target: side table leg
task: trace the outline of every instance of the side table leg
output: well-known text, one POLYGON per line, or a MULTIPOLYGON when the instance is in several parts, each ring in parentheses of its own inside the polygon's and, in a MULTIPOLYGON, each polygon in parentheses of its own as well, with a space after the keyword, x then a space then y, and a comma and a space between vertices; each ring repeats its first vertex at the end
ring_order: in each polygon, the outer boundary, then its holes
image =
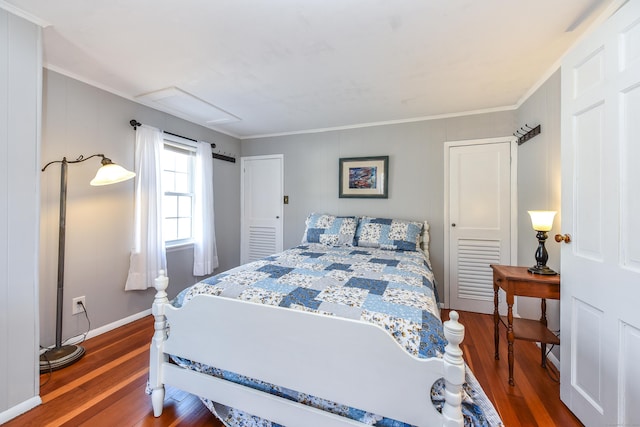
POLYGON ((513 374, 514 366, 514 350, 513 346, 515 338, 513 327, 513 318, 512 303, 508 303, 508 312, 507 316, 508 320, 507 330, 508 352, 509 378, 509 385, 514 386, 513 374))
MULTIPOLYGON (((541 317, 540 321, 546 328, 547 326, 546 309, 546 299, 542 297, 541 302, 541 317)), ((541 351, 541 365, 543 368, 546 367, 546 343, 540 343, 541 351)))
POLYGON ((499 360, 499 324, 500 320, 498 307, 499 305, 498 294, 499 296, 499 288, 498 284, 494 280, 494 333, 495 355, 495 360, 499 360))

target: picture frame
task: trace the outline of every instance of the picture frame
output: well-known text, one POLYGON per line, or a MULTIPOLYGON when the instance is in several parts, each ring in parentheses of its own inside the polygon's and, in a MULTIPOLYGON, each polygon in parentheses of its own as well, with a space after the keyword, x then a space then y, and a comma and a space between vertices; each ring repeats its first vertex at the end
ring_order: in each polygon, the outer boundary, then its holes
POLYGON ((389 175, 388 170, 389 156, 377 156, 373 157, 365 157, 343 158, 339 158, 339 198, 388 198, 388 179, 389 175))

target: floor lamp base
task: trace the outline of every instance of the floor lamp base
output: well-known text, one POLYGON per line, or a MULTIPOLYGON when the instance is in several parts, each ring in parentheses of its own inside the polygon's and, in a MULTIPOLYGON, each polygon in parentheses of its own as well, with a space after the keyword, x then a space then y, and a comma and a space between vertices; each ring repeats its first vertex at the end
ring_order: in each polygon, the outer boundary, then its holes
POLYGON ((72 345, 65 345, 60 347, 51 349, 40 355, 40 374, 45 373, 66 367, 78 361, 84 354, 85 350, 82 346, 72 345))

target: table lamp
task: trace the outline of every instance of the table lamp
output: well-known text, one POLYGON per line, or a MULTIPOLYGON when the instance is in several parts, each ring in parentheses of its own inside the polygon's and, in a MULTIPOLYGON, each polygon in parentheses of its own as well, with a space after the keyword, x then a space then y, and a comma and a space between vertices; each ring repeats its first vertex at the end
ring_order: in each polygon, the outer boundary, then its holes
POLYGON ((528 269, 529 272, 542 275, 554 275, 558 274, 547 266, 546 263, 548 259, 548 254, 544 244, 548 236, 547 232, 551 230, 556 211, 538 211, 528 211, 529 215, 530 215, 533 229, 537 232, 536 237, 538 240, 538 246, 535 253, 536 265, 528 269))

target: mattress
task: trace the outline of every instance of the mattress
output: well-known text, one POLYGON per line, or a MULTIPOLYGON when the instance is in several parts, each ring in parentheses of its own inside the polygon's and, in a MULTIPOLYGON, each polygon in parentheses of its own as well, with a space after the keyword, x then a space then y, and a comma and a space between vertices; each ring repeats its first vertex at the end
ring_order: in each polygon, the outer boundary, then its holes
MULTIPOLYGON (((422 251, 392 250, 307 243, 261 260, 244 265, 204 280, 184 290, 173 301, 173 306, 182 307, 197 295, 206 294, 307 311, 329 316, 336 316, 376 324, 386 331, 410 354, 419 358, 442 357, 446 343, 440 317, 433 273, 422 251)), ((209 374, 348 417, 370 425, 385 426, 405 426, 403 423, 306 394, 301 390, 291 390, 185 359, 174 358, 175 362, 184 367, 209 374)), ((466 426, 501 426, 500 418, 468 368, 463 400, 463 412, 466 426)), ((206 406, 228 426, 274 426, 275 424, 204 399, 206 406)), ((441 381, 431 389, 431 398, 437 408, 443 405, 443 385, 441 381)))

